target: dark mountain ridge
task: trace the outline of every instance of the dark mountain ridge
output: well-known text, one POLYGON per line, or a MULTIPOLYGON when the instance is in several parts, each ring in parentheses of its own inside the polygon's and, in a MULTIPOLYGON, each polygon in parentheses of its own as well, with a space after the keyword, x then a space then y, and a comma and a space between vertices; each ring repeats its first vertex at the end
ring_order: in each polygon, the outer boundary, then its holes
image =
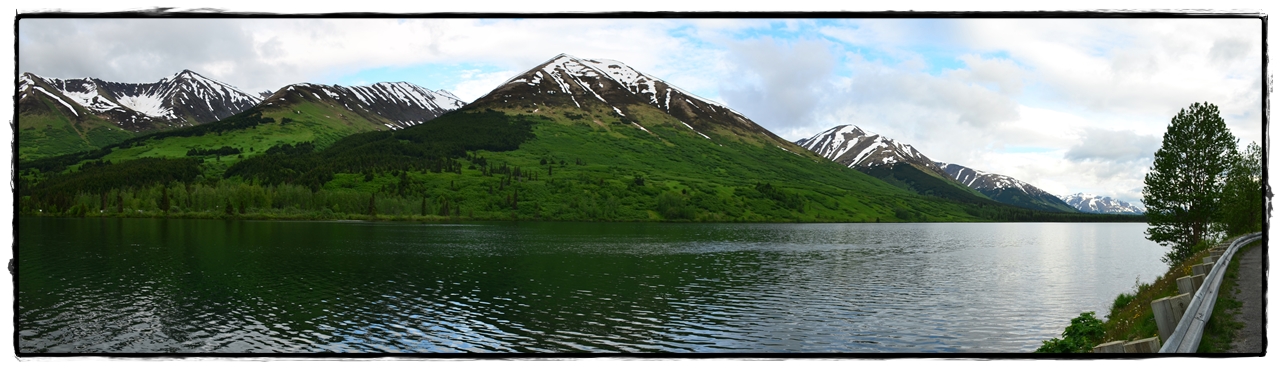
POLYGON ((855 169, 900 187, 922 194, 971 203, 981 203, 991 200, 982 194, 950 179, 933 161, 910 145, 867 131, 853 125, 840 125, 796 142, 802 147, 847 167, 855 169))
POLYGON ((71 115, 90 114, 97 115, 133 133, 180 126, 193 125, 220 120, 241 112, 257 104, 262 98, 241 91, 231 85, 207 78, 189 70, 184 70, 174 75, 151 83, 126 83, 106 81, 95 78, 64 79, 44 78, 31 73, 24 73, 20 80, 20 104, 40 91, 45 97, 57 100, 71 115))
POLYGON ((263 106, 282 106, 306 100, 334 105, 338 105, 371 121, 380 121, 387 129, 401 129, 431 120, 447 112, 460 108, 466 104, 446 90, 431 90, 408 82, 383 82, 367 86, 346 86, 303 83, 286 86, 263 100, 263 106))
POLYGON ((1049 211, 1076 212, 1076 208, 1069 205, 1057 197, 1034 186, 1011 177, 972 169, 961 165, 942 162, 935 163, 952 177, 951 178, 976 190, 997 201, 1026 208, 1049 211))
POLYGON ((810 137, 796 141, 802 147, 848 167, 854 168, 891 183, 925 194, 962 201, 978 203, 985 199, 1030 209, 1048 211, 1071 212, 1076 211, 1051 194, 1011 177, 977 171, 963 166, 933 161, 912 146, 862 129, 854 125, 842 125, 834 127, 810 137))

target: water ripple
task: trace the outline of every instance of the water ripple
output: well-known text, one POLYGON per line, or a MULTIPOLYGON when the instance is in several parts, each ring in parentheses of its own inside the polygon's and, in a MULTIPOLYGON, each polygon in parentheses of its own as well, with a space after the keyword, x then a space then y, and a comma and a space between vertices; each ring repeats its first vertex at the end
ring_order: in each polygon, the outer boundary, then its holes
POLYGON ((24 219, 20 219, 17 345, 23 352, 443 352, 1017 352, 1033 350, 1043 340, 1056 335, 1070 318, 1084 310, 1102 310, 1116 293, 1131 289, 1134 277, 1148 281, 1161 271, 1160 248, 1144 241, 1141 224, 487 224, 475 227, 371 223, 246 222, 130 219, 24 219))

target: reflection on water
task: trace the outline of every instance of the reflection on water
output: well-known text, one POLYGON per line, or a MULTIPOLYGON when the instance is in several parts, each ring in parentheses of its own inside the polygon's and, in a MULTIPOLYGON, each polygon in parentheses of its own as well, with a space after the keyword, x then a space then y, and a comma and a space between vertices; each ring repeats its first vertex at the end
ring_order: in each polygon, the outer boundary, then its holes
POLYGON ((1135 277, 1149 283, 1162 270, 1160 247, 1143 239, 1144 224, 673 224, 496 223, 455 225, 341 222, 258 222, 208 220, 23 218, 19 220, 18 347, 25 352, 1028 352, 1059 332, 1080 311, 1104 310, 1115 294, 1132 289, 1135 277))

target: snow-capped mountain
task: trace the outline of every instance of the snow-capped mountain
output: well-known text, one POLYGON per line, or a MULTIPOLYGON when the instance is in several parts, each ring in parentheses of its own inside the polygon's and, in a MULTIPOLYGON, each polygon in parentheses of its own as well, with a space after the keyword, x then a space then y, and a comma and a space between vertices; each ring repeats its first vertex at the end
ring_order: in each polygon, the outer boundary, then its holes
POLYGON ((366 86, 346 86, 303 83, 286 86, 273 94, 261 103, 264 107, 287 104, 287 100, 299 98, 326 104, 337 105, 373 120, 387 120, 386 127, 392 129, 400 129, 419 124, 466 105, 453 94, 444 90, 432 90, 406 82, 384 82, 366 86))
POLYGON ((1142 205, 1137 203, 1133 204, 1108 197, 1082 193, 1078 193, 1065 196, 1059 196, 1062 201, 1082 212, 1116 214, 1142 214, 1146 212, 1142 205))
MULTIPOLYGON (((526 113, 533 113, 547 108, 581 110, 591 114, 611 115, 641 130, 646 129, 636 122, 647 121, 637 117, 639 106, 646 105, 657 109, 676 119, 681 126, 704 138, 715 140, 718 135, 727 135, 738 139, 765 140, 778 147, 790 147, 790 143, 753 122, 741 114, 723 105, 694 95, 651 75, 640 72, 619 61, 599 59, 583 59, 565 54, 561 54, 522 74, 512 78, 488 94, 474 101, 472 105, 494 108, 521 110, 526 113)), ((790 152, 796 148, 782 148, 790 152)))
POLYGON ((172 76, 153 83, 125 83, 105 81, 97 78, 66 79, 44 78, 31 73, 24 73, 19 80, 19 104, 36 104, 41 97, 55 101, 63 113, 75 120, 84 115, 91 115, 107 120, 126 130, 138 132, 177 126, 195 125, 219 120, 248 109, 261 101, 260 97, 246 93, 231 85, 207 78, 189 70, 184 70, 172 76))
POLYGON ((940 169, 934 162, 910 145, 901 143, 878 134, 866 131, 854 125, 841 125, 796 142, 799 146, 851 168, 871 168, 879 166, 892 166, 898 163, 905 163, 923 170, 935 173, 943 177, 948 177, 947 173, 940 169))
POLYGON ((970 201, 981 198, 1030 209, 1053 211, 1074 212, 1072 208, 1054 196, 1031 185, 1010 177, 973 170, 963 166, 933 161, 909 144, 905 144, 853 125, 840 125, 796 142, 804 148, 848 167, 857 169, 887 182, 905 185, 920 193, 965 201, 970 201), (914 174, 905 167, 910 167, 933 176, 914 174))
POLYGON ((1074 208, 1064 202, 1059 198, 1032 185, 1008 176, 980 171, 956 164, 941 162, 934 163, 947 173, 950 178, 978 191, 997 201, 1029 208, 1063 211, 1069 211, 1074 208))

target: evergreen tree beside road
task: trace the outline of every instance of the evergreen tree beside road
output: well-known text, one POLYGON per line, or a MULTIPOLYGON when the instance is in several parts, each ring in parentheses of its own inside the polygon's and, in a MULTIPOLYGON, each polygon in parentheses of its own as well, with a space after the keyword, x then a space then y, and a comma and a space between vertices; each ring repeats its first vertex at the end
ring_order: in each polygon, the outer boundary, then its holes
POLYGON ((1161 147, 1155 154, 1153 165, 1144 178, 1143 203, 1146 208, 1149 227, 1146 233, 1148 239, 1172 249, 1161 259, 1172 266, 1192 255, 1194 246, 1207 238, 1214 229, 1213 223, 1221 217, 1224 188, 1234 160, 1239 155, 1236 151, 1237 140, 1227 128, 1216 105, 1206 103, 1192 103, 1189 108, 1180 110, 1172 121, 1163 137, 1161 147))

